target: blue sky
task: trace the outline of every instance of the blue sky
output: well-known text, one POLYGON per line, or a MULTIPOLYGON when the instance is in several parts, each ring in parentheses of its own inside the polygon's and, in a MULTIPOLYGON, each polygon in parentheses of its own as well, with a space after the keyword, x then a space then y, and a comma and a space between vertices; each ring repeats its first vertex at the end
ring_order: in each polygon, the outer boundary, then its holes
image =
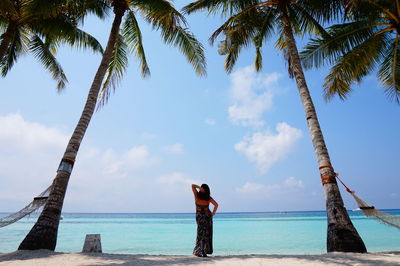
MULTIPOLYGON (((207 39, 222 20, 201 14, 188 16, 189 26, 206 48, 208 76, 199 78, 178 50, 162 43, 158 33, 141 21, 145 50, 151 70, 151 78, 141 79, 137 62, 132 56, 129 69, 119 87, 106 106, 95 113, 80 150, 70 181, 63 210, 69 212, 192 212, 194 204, 190 186, 193 182, 209 184, 214 198, 220 203, 220 211, 267 211, 324 210, 324 199, 316 161, 295 82, 288 78, 285 61, 270 41, 263 50, 264 68, 259 74, 253 72, 254 47, 243 51, 233 72, 227 75, 223 70, 224 58, 217 53, 217 48, 209 46, 207 39)), ((15 211, 24 206, 51 183, 67 142, 81 113, 88 90, 101 58, 92 52, 66 48, 59 51, 58 57, 69 79, 66 90, 60 94, 55 91, 55 83, 31 55, 22 57, 7 77, 1 79, 2 103, 0 109, 0 211, 15 211)), ((336 99, 326 103, 322 96, 322 84, 328 68, 305 72, 333 165, 341 178, 365 200, 379 208, 400 208, 400 181, 397 169, 400 145, 397 139, 400 129, 400 107, 387 99, 375 76, 369 76, 360 84, 356 84, 347 102, 336 99)), ((112 21, 89 18, 84 28, 105 44, 112 21)), ((352 199, 342 190, 346 207, 353 210, 356 206, 352 199)), ((189 2, 180 0, 179 8, 189 2)))

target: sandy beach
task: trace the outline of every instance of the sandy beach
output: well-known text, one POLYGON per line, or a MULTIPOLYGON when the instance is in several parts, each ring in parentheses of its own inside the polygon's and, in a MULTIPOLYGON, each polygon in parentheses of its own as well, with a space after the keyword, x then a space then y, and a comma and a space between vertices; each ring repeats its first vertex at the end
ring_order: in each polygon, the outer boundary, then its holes
POLYGON ((45 250, 37 251, 18 251, 10 253, 4 253, 0 254, 0 265, 33 266, 58 265, 56 266, 67 265, 151 265, 253 265, 384 265, 391 266, 400 265, 400 252, 386 252, 362 254, 350 253, 335 253, 315 255, 247 255, 225 256, 214 256, 206 258, 199 258, 191 256, 151 255, 102 254, 74 253, 67 253, 53 252, 45 250))

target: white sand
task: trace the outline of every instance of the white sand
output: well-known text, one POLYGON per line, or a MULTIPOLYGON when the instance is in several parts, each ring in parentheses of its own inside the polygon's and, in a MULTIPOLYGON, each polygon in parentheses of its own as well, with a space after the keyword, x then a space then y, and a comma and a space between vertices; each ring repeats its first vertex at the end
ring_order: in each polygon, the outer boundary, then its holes
POLYGON ((224 256, 213 256, 206 258, 199 258, 192 256, 140 255, 109 254, 65 253, 53 252, 45 250, 37 251, 19 251, 0 254, 0 265, 19 265, 39 266, 49 265, 53 266, 70 265, 227 265, 231 266, 240 265, 320 265, 373 265, 400 266, 400 252, 370 253, 366 254, 346 253, 335 253, 316 255, 246 255, 224 256))

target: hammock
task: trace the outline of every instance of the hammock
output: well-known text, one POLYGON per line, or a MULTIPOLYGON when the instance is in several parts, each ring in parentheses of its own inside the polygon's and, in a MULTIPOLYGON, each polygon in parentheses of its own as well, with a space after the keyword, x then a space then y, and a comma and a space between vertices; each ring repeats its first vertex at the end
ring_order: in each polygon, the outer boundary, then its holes
POLYGON ((11 224, 30 214, 38 209, 43 206, 46 202, 52 186, 49 186, 49 187, 36 197, 34 198, 32 202, 18 212, 14 213, 2 218, 0 218, 0 228, 11 224))
POLYGON ((384 225, 392 226, 398 229, 400 229, 400 216, 393 215, 385 212, 383 212, 375 208, 374 206, 370 205, 358 197, 355 193, 356 192, 351 190, 342 182, 343 181, 339 178, 337 173, 335 173, 337 178, 346 189, 348 193, 350 193, 353 197, 358 205, 360 209, 364 214, 366 216, 374 218, 381 223, 386 224, 384 225))

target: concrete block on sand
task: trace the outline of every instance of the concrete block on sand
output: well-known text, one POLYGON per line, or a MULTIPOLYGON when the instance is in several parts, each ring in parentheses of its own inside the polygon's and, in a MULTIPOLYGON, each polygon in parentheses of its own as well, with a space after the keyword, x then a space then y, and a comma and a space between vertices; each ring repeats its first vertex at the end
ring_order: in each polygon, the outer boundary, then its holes
POLYGON ((102 253, 102 249, 101 242, 100 234, 88 234, 87 233, 82 251, 82 252, 89 253, 102 253))

